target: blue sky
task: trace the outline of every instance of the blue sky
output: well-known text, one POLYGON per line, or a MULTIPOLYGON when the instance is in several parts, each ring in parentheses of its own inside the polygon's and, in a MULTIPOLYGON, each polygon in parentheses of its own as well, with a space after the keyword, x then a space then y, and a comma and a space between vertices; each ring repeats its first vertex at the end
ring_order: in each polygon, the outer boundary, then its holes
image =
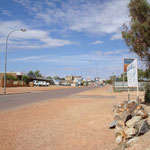
POLYGON ((7 71, 28 72, 31 70, 40 70, 43 75, 48 76, 53 76, 57 75, 63 77, 66 75, 80 75, 94 77, 97 73, 97 65, 98 67, 98 73, 101 78, 107 78, 114 73, 115 74, 120 75, 123 71, 123 58, 135 58, 136 56, 129 52, 128 48, 121 37, 122 24, 130 22, 129 21, 127 5, 130 0, 57 0, 1 0, 0 3, 0 72, 4 72, 4 54, 6 37, 10 31, 23 28, 27 30, 26 32, 17 31, 11 34, 8 45, 8 64, 7 71))

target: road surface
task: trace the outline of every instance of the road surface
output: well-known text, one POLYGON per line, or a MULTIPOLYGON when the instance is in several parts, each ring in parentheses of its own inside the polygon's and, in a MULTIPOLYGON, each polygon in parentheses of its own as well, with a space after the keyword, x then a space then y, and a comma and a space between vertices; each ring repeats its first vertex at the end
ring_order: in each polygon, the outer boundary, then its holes
POLYGON ((89 90, 97 87, 81 87, 79 88, 73 88, 61 89, 48 91, 44 91, 35 93, 16 94, 12 95, 0 95, 0 111, 5 111, 10 109, 14 109, 15 108, 24 106, 30 104, 46 100, 49 100, 55 98, 60 98, 74 94, 84 91, 89 90))

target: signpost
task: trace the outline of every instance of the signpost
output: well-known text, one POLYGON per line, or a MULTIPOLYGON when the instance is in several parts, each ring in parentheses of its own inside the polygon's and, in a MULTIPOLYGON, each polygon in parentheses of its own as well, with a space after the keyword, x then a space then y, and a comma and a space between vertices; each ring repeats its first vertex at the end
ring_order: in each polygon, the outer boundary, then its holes
POLYGON ((129 94, 129 87, 137 87, 137 99, 139 102, 139 94, 138 90, 139 92, 138 87, 138 79, 137 64, 137 59, 135 59, 131 64, 127 66, 127 73, 128 87, 128 96, 129 94))
POLYGON ((129 64, 131 64, 134 60, 135 59, 131 59, 127 58, 129 59, 124 59, 124 65, 123 78, 123 92, 124 90, 124 81, 125 79, 124 80, 125 76, 126 71, 127 73, 127 68, 129 64))
POLYGON ((129 65, 130 64, 135 60, 133 59, 124 59, 124 72, 127 72, 127 68, 129 65))

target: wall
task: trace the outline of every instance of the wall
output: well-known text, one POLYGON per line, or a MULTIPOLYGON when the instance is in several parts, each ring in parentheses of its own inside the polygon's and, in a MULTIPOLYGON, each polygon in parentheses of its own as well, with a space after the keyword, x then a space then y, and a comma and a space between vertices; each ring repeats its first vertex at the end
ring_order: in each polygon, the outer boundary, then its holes
MULTIPOLYGON (((6 85, 6 87, 19 87, 30 86, 27 84, 23 81, 11 81, 7 80, 6 85)), ((4 85, 4 81, 2 80, 0 80, 0 87, 3 87, 4 85)))

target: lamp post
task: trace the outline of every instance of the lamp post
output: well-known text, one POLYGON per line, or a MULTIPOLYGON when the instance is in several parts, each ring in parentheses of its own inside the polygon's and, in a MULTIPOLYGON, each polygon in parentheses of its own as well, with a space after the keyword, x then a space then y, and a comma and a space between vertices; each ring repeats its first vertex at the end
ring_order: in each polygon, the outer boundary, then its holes
POLYGON ((25 32, 27 30, 25 29, 17 29, 19 30, 14 30, 12 31, 7 35, 6 42, 5 57, 5 66, 4 79, 4 94, 6 94, 6 77, 7 63, 7 49, 8 39, 11 34, 16 31, 20 31, 25 32))

